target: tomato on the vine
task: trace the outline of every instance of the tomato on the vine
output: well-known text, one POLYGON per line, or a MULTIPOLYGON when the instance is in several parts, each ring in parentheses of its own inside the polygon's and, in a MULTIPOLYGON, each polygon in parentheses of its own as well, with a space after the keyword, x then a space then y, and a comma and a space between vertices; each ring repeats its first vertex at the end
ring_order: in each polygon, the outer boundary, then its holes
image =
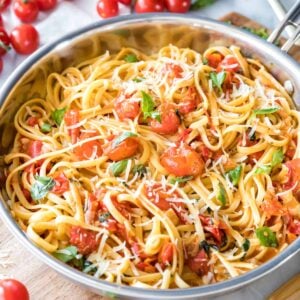
POLYGON ((17 300, 15 299, 29 300, 29 294, 27 289, 24 284, 17 280, 13 279, 4 279, 0 281, 0 299, 3 300, 17 300))
POLYGON ((44 11, 50 10, 54 8, 57 4, 57 0, 36 0, 39 10, 44 11))
POLYGON ((191 5, 191 0, 165 0, 167 9, 171 12, 178 13, 185 13, 190 10, 189 9, 191 5))
POLYGON ((138 13, 144 13, 157 12, 161 12, 164 10, 165 6, 164 0, 137 0, 136 4, 135 5, 135 11, 138 13))
POLYGON ((5 55, 8 50, 10 49, 9 44, 10 46, 10 39, 7 33, 4 28, 0 28, 0 56, 1 56, 5 55))
POLYGON ((11 33, 11 43, 16 52, 20 54, 26 54, 24 55, 30 54, 36 50, 38 48, 39 44, 39 35, 38 31, 31 25, 29 24, 22 24, 16 27, 15 27, 11 33))
POLYGON ((23 22, 31 22, 35 21, 38 15, 39 9, 36 1, 34 0, 15 0, 13 3, 13 10, 16 16, 23 22))
POLYGON ((100 0, 97 2, 97 6, 96 6, 98 14, 103 18, 108 18, 116 16, 119 14, 119 8, 117 0, 100 0))
POLYGON ((11 0, 0 0, 0 12, 2 12, 8 7, 11 2, 11 0))

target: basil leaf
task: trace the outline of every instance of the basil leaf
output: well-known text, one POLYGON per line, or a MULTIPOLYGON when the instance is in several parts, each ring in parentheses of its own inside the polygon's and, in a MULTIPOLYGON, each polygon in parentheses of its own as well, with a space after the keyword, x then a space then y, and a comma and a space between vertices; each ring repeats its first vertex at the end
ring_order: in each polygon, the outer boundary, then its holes
POLYGON ((150 113, 146 113, 147 117, 149 117, 156 120, 161 123, 161 115, 159 111, 154 111, 150 113))
POLYGON ((252 28, 244 26, 244 27, 241 28, 244 29, 266 40, 268 40, 266 39, 270 36, 269 35, 266 29, 264 28, 252 28))
POLYGON ((276 150, 274 153, 273 153, 271 165, 273 166, 271 167, 274 167, 281 163, 282 163, 282 162, 284 158, 283 150, 281 149, 276 150))
POLYGON ((141 176, 141 178, 145 176, 146 173, 147 175, 147 170, 145 166, 141 164, 134 166, 132 171, 134 175, 135 175, 137 172, 140 178, 141 176))
POLYGON ((91 262, 87 260, 85 260, 83 264, 83 269, 81 270, 85 273, 89 273, 91 275, 95 275, 93 274, 97 271, 97 267, 91 262))
POLYGON ((62 109, 58 109, 52 112, 51 115, 52 118, 57 125, 60 125, 64 117, 65 113, 67 109, 66 107, 62 109))
POLYGON ((150 113, 154 111, 154 107, 155 105, 153 100, 151 96, 143 91, 142 92, 142 100, 141 107, 142 111, 144 114, 144 118, 146 118, 145 115, 145 113, 150 113))
POLYGON ((41 127, 41 131, 44 133, 49 133, 50 132, 52 128, 51 124, 47 123, 43 123, 41 127))
POLYGON ((242 247, 243 251, 247 252, 249 250, 250 246, 250 241, 247 239, 245 239, 244 244, 243 242, 242 247))
POLYGON ((112 215, 108 212, 101 214, 98 219, 99 219, 99 222, 102 223, 106 221, 107 221, 107 219, 112 215))
POLYGON ((137 134, 130 132, 124 132, 115 139, 114 140, 112 144, 113 149, 114 148, 119 145, 119 144, 125 140, 130 137, 137 137, 137 134))
POLYGON ((138 83, 142 82, 145 78, 139 77, 132 79, 132 81, 138 83))
POLYGON ((275 234, 271 229, 265 226, 266 227, 263 227, 256 229, 256 235, 259 240, 261 245, 268 247, 276 247, 278 246, 278 242, 275 234))
POLYGON ((55 185, 55 181, 51 178, 49 177, 37 176, 36 179, 35 183, 32 185, 31 190, 31 196, 33 200, 39 200, 45 197, 49 191, 51 191, 55 185))
POLYGON ((212 81, 213 86, 218 88, 221 94, 222 92, 222 85, 224 82, 226 78, 226 73, 223 71, 222 71, 218 73, 214 72, 211 72, 210 74, 210 78, 212 81))
POLYGON ((219 249, 215 244, 211 244, 209 243, 205 240, 201 241, 199 246, 202 250, 203 248, 207 255, 208 254, 209 256, 210 248, 214 248, 215 250, 219 250, 219 249))
POLYGON ((263 165, 259 167, 258 167, 255 172, 255 174, 270 174, 271 170, 272 170, 272 166, 268 165, 263 165))
POLYGON ((53 256, 65 263, 70 261, 74 259, 78 253, 77 248, 74 246, 70 246, 63 249, 58 250, 53 253, 53 256))
POLYGON ((258 115, 272 114, 273 113, 279 110, 281 108, 277 107, 272 107, 274 108, 269 108, 254 110, 253 112, 255 116, 258 115))
POLYGON ((208 59, 205 57, 202 58, 202 62, 204 65, 208 65, 208 59))
POLYGON ((116 162, 111 165, 110 169, 113 175, 116 177, 123 173, 127 166, 128 162, 128 160, 123 160, 116 162))
POLYGON ((180 183, 184 183, 194 178, 192 177, 194 176, 181 176, 183 177, 179 177, 171 178, 170 181, 171 184, 175 184, 176 182, 180 183))
POLYGON ((129 54, 125 56, 124 59, 126 62, 132 63, 137 62, 139 61, 136 55, 134 54, 129 54))
POLYGON ((239 182, 242 170, 242 166, 241 165, 237 166, 235 169, 228 171, 230 172, 227 172, 228 175, 230 180, 234 186, 237 186, 239 182))
POLYGON ((217 196, 217 198, 220 202, 222 205, 223 206, 227 205, 226 204, 226 192, 223 186, 224 185, 219 184, 219 192, 217 196))
POLYGON ((216 1, 214 0, 196 0, 191 6, 191 10, 196 10, 202 8, 203 8, 212 4, 216 1))

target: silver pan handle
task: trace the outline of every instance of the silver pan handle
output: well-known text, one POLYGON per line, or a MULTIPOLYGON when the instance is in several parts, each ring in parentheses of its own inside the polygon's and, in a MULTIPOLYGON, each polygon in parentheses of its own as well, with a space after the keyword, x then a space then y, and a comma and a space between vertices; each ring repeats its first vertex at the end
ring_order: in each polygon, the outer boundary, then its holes
POLYGON ((286 52, 287 52, 293 47, 296 42, 300 37, 300 25, 295 22, 297 17, 300 15, 300 0, 297 0, 296 2, 279 25, 271 34, 268 39, 269 42, 274 43, 275 43, 285 28, 290 25, 294 27, 295 29, 294 33, 293 34, 284 44, 281 49, 286 52))

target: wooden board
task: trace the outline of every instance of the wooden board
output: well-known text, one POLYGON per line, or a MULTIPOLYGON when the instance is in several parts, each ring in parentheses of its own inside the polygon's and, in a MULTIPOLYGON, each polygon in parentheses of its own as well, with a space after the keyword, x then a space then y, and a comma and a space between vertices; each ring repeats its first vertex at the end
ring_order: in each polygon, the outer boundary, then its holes
MULTIPOLYGON (((15 239, 0 220, 0 274, 6 275, 20 280, 25 283, 29 290, 31 295, 31 300, 59 300, 63 299, 82 300, 106 300, 106 298, 96 295, 73 283, 64 278, 45 265, 36 258, 15 239), (7 261, 13 263, 6 266, 1 265, 1 256, 7 252, 7 261)), ((241 26, 245 26, 253 28, 258 28, 262 26, 247 18, 236 13, 230 13, 221 19, 225 21, 231 21, 233 25, 241 26)), ((298 58, 300 62, 300 51, 298 51, 298 58)), ((280 298, 271 298, 274 299, 282 299, 280 298)))

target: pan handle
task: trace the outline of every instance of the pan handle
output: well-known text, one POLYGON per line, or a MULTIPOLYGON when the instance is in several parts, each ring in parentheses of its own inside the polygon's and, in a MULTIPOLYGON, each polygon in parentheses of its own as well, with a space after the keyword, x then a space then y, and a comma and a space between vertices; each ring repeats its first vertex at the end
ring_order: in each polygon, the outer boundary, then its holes
POLYGON ((300 37, 300 25, 295 22, 296 18, 300 15, 300 0, 297 0, 285 17, 280 23, 276 29, 271 33, 268 39, 269 43, 275 43, 276 41, 279 37, 284 29, 289 25, 294 26, 295 30, 292 36, 286 41, 282 47, 282 51, 287 52, 293 47, 296 42, 300 37))

